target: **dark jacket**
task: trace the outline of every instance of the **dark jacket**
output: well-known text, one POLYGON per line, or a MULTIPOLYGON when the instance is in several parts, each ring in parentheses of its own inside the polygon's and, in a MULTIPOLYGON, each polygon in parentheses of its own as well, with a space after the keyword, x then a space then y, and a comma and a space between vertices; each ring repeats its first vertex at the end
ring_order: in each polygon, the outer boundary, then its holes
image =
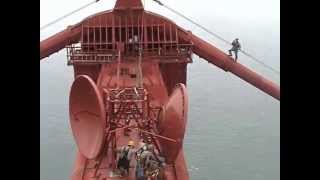
POLYGON ((235 50, 233 51, 237 50, 240 50, 241 46, 239 42, 236 40, 235 39, 232 43, 232 47, 233 46, 231 50, 235 50))

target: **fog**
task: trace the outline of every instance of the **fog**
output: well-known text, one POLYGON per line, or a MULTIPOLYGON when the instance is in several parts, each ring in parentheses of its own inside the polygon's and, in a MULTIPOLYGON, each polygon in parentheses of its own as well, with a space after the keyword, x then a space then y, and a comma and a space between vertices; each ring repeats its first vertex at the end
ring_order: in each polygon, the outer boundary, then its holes
MULTIPOLYGON (((232 31, 236 37, 236 27, 238 23, 255 23, 261 25, 274 25, 279 27, 280 19, 280 0, 201 0, 194 1, 190 0, 161 0, 163 3, 200 23, 205 23, 205 21, 210 21, 215 24, 215 28, 219 33, 221 23, 219 20, 223 19, 224 22, 230 24, 234 24, 235 28, 229 31, 232 31)), ((88 0, 40 0, 40 27, 74 10, 92 1, 88 0)), ((65 28, 69 25, 75 24, 91 14, 110 9, 114 7, 116 0, 100 0, 100 1, 42 31, 41 32, 42 39, 65 28)), ((171 12, 151 0, 142 0, 146 10, 158 13, 164 15, 166 15, 172 19, 178 17, 171 12)), ((192 29, 192 26, 188 26, 187 29, 192 29)))

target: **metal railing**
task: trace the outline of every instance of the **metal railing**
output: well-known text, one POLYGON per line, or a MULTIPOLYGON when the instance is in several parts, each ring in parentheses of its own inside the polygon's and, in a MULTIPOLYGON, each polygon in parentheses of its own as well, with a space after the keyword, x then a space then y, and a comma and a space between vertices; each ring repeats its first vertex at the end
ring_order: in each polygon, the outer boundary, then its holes
POLYGON ((74 64, 77 63, 90 63, 94 64, 109 63, 116 59, 116 55, 115 51, 106 49, 91 49, 90 47, 72 46, 68 46, 67 49, 67 53, 68 65, 74 64))
MULTIPOLYGON (((145 43, 137 43, 125 44, 125 48, 122 54, 122 58, 139 57, 139 49, 142 49, 142 58, 155 58, 168 59, 168 60, 181 57, 191 57, 192 53, 192 44, 165 43, 160 42, 150 45, 150 43, 145 43)), ((67 53, 68 65, 77 64, 100 64, 109 63, 117 61, 118 54, 117 50, 109 49, 107 44, 95 43, 90 44, 72 45, 67 47, 67 53)))

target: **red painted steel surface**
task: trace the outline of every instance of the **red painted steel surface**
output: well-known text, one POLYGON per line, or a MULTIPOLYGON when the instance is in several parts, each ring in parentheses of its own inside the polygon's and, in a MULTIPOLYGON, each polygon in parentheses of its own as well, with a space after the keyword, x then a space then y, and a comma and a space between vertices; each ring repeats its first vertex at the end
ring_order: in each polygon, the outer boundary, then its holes
POLYGON ((187 85, 187 63, 169 63, 167 64, 160 64, 160 68, 162 75, 163 78, 167 88, 169 96, 171 94, 174 88, 178 83, 182 83, 185 85, 187 85), (173 77, 175 78, 172 78, 173 77))
POLYGON ((143 9, 143 6, 141 0, 117 0, 116 4, 115 5, 114 9, 119 10, 119 9, 124 10, 129 8, 134 9, 143 9))
POLYGON ((85 75, 82 75, 77 77, 72 86, 70 94, 69 109, 70 107, 70 122, 74 138, 78 147, 80 152, 87 158, 92 159, 98 156, 99 154, 105 139, 106 113, 104 107, 103 100, 94 82, 90 77, 85 75))
POLYGON ((118 117, 112 104, 107 105, 110 90, 117 88, 131 88, 137 86, 139 78, 138 59, 138 49, 141 48, 141 59, 142 85, 148 93, 148 101, 152 107, 159 107, 163 109, 158 126, 159 137, 167 137, 156 140, 169 165, 165 167, 166 180, 188 180, 189 176, 183 150, 183 141, 187 122, 188 104, 188 95, 185 87, 186 83, 187 63, 191 63, 192 52, 224 70, 229 71, 280 101, 280 87, 239 63, 235 63, 231 58, 217 48, 180 27, 165 17, 143 10, 142 0, 117 0, 115 7, 112 11, 106 11, 92 15, 81 22, 45 40, 40 43, 40 60, 68 46, 79 42, 82 46, 76 47, 68 47, 68 64, 73 66, 76 79, 72 86, 70 94, 70 121, 74 137, 78 147, 78 151, 73 171, 71 176, 71 180, 104 179, 134 179, 134 168, 130 168, 130 176, 126 178, 110 178, 109 174, 114 168, 115 164, 114 149, 126 144, 129 140, 140 141, 142 137, 134 131, 125 137, 123 130, 110 132, 109 119, 121 118, 121 113, 118 117), (132 44, 132 39, 136 35, 139 42, 132 44), (113 138, 112 142, 107 140, 111 137, 113 138), (179 142, 167 141, 173 139, 179 142), (110 114, 115 114, 112 118, 110 114))
POLYGON ((162 135, 176 140, 177 142, 173 142, 162 140, 160 140, 163 148, 162 150, 166 157, 166 162, 170 163, 174 162, 180 150, 181 150, 185 132, 187 120, 188 106, 188 97, 186 87, 182 84, 177 84, 171 95, 168 100, 164 106, 160 122, 160 126, 159 128, 162 135))
POLYGON ((263 91, 276 99, 280 100, 280 87, 276 84, 260 75, 241 64, 235 62, 226 54, 212 45, 190 33, 188 37, 194 44, 194 52, 202 58, 206 59, 209 62, 221 68, 226 71, 229 71, 249 83, 263 91))
POLYGON ((77 77, 79 75, 87 75, 95 82, 97 82, 98 77, 100 73, 101 65, 76 65, 78 66, 74 66, 74 77, 77 77))
POLYGON ((40 60, 64 48, 65 48, 65 46, 78 42, 81 34, 81 28, 79 28, 76 26, 74 27, 70 26, 70 27, 52 36, 47 39, 40 42, 40 60))
POLYGON ((186 162, 184 153, 183 148, 181 148, 178 154, 174 164, 175 164, 176 179, 179 180, 188 180, 189 178, 189 176, 187 164, 186 162))
MULTIPOLYGON (((181 110, 183 109, 184 114, 187 114, 187 105, 186 96, 187 96, 184 85, 178 85, 175 92, 171 95, 171 102, 168 98, 166 87, 164 83, 157 63, 149 63, 145 62, 142 67, 144 87, 147 88, 150 93, 150 97, 151 103, 155 106, 159 105, 160 106, 167 102, 168 112, 169 118, 176 118, 175 110, 179 111, 179 104, 176 108, 175 102, 182 104, 182 100, 177 100, 180 98, 184 98, 183 102, 184 106, 181 110), (171 105, 173 105, 173 109, 171 109, 171 105)), ((179 179, 184 180, 188 180, 188 173, 186 163, 183 156, 182 141, 181 137, 179 141, 177 149, 172 151, 175 157, 170 163, 174 163, 175 165, 165 167, 165 173, 167 180, 174 180, 179 179)), ((81 154, 83 153, 78 153, 75 166, 71 178, 72 180, 89 179, 93 178, 93 171, 96 160, 86 160, 86 157, 81 154)), ((100 71, 97 83, 99 89, 109 88, 115 88, 117 85, 116 79, 117 74, 116 69, 117 64, 116 63, 107 64, 103 65, 100 71)), ((130 73, 135 72, 136 67, 133 63, 123 62, 119 68, 128 69, 128 74, 122 74, 120 79, 120 88, 134 86, 136 82, 136 79, 130 77, 130 73)), ((112 164, 111 149, 103 158, 101 168, 97 173, 99 177, 110 179, 122 179, 118 177, 107 178, 113 167, 108 165, 112 164)), ((140 137, 136 134, 132 134, 128 137, 123 135, 122 132, 117 132, 117 148, 127 143, 129 139, 133 139, 136 143, 140 141, 140 137)), ((167 149, 168 143, 164 142, 159 139, 161 149, 167 149)), ((134 168, 130 169, 130 175, 127 179, 135 179, 134 174, 134 168)), ((162 124, 162 128, 166 129, 170 129, 172 122, 166 124, 162 124)), ((84 94, 84 91, 89 91, 82 88, 77 90, 84 94)), ((184 133, 180 131, 180 136, 184 136, 184 133)), ((89 84, 94 84, 91 80, 89 84)), ((176 125, 181 127, 181 123, 176 125)), ((170 150, 165 152, 170 154, 170 150)), ((183 112, 178 112, 176 113, 180 114, 183 112)), ((106 150, 102 150, 103 153, 106 150)))

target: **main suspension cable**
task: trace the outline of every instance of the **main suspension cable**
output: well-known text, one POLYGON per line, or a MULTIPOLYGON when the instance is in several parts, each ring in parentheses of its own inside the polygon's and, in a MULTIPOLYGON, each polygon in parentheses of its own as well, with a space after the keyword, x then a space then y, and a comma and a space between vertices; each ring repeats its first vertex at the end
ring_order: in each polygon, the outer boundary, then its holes
POLYGON ((55 20, 41 27, 40 26, 40 31, 43 30, 48 27, 62 20, 83 9, 88 7, 93 4, 101 0, 95 0, 91 2, 71 12, 59 18, 58 18, 55 20))
MULTIPOLYGON (((219 39, 225 43, 229 45, 233 45, 231 43, 222 37, 196 22, 170 7, 164 4, 159 0, 152 0, 155 2, 159 4, 159 5, 164 7, 176 14, 182 17, 188 21, 192 23, 208 33, 213 36, 219 39)), ((250 54, 243 50, 240 50, 240 52, 241 52, 248 57, 259 63, 265 67, 269 69, 278 74, 280 74, 280 72, 274 68, 266 64, 262 61, 250 54)))

